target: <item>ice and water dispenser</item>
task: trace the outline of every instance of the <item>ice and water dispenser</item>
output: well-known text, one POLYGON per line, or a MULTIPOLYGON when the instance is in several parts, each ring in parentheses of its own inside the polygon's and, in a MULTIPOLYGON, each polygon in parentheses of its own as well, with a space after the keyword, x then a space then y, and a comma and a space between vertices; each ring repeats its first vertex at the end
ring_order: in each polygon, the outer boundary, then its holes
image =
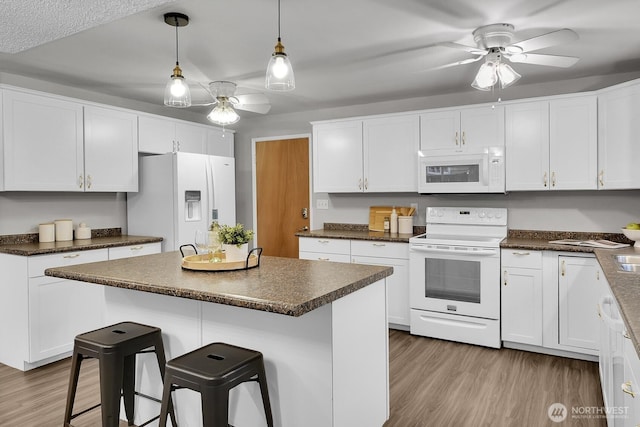
POLYGON ((186 190, 185 193, 185 221, 200 221, 202 218, 202 203, 201 192, 198 190, 186 190))

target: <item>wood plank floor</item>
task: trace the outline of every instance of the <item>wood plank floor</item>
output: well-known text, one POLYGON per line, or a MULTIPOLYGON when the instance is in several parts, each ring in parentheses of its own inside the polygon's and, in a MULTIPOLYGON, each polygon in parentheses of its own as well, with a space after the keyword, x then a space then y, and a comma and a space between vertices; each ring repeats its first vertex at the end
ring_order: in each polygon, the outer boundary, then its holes
MULTIPOLYGON (((604 419, 568 419, 562 423, 554 423, 546 416, 549 405, 556 402, 563 403, 571 412, 571 407, 602 407, 597 365, 593 363, 506 349, 497 350, 415 336, 393 329, 390 333, 390 383, 391 417, 384 427, 539 426, 606 426, 604 419)), ((62 425, 70 365, 70 358, 27 372, 22 372, 0 364, 0 427, 58 427, 62 425)), ((88 408, 99 401, 97 362, 93 360, 83 362, 76 409, 88 408)), ((74 427, 100 427, 100 411, 96 410, 74 419, 74 427)))

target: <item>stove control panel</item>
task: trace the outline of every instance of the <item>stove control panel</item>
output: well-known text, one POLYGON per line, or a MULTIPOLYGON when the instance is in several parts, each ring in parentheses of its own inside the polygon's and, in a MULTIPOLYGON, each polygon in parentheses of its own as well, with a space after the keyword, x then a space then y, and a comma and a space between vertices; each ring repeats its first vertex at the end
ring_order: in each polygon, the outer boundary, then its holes
POLYGON ((507 208, 468 208, 446 207, 427 207, 426 220, 427 224, 457 224, 480 225, 492 225, 507 226, 507 208))

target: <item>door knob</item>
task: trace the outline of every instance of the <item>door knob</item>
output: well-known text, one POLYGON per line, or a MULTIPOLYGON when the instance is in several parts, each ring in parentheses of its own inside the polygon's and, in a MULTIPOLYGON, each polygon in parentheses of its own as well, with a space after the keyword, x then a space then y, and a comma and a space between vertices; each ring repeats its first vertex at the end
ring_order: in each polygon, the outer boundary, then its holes
POLYGON ((307 226, 305 226, 297 230, 300 232, 304 231, 308 231, 309 229, 309 227, 307 226))
POLYGON ((307 209, 306 207, 301 209, 301 214, 303 219, 308 219, 309 215, 308 214, 308 207, 307 209))

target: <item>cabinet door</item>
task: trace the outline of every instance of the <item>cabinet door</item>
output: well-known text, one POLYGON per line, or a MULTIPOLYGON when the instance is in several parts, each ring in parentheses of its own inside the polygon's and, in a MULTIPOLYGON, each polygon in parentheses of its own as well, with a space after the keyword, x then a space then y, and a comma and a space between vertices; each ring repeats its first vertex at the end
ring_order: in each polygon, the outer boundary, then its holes
POLYGON ((420 115, 420 150, 445 149, 461 149, 460 120, 460 113, 457 109, 456 110, 442 111, 426 113, 420 115))
POLYGON ((550 188, 561 190, 580 190, 597 189, 597 105, 595 96, 554 100, 550 101, 549 109, 550 119, 550 188))
POLYGON ((192 125, 176 122, 175 126, 176 144, 176 151, 201 154, 206 152, 205 148, 207 140, 207 131, 204 126, 192 125))
POLYGON ((502 147, 505 143, 505 114, 503 106, 488 106, 484 107, 465 109, 461 111, 460 126, 460 145, 464 148, 502 147))
POLYGON ((392 275, 386 278, 387 292, 387 315, 388 323, 403 326, 409 326, 410 322, 409 283, 409 259, 380 258, 356 256, 352 256, 352 263, 393 267, 394 271, 392 275))
POLYGON ((211 155, 227 157, 234 157, 234 133, 215 128, 206 130, 206 154, 211 155))
POLYGON ((55 98, 8 90, 3 90, 3 122, 5 190, 12 191, 83 191, 83 117, 81 104, 55 98))
POLYGON ((318 124, 313 126, 313 160, 314 192, 338 193, 343 192, 360 192, 364 191, 362 144, 363 136, 362 121, 348 121, 318 124))
POLYGON ((417 164, 419 144, 419 119, 417 115, 412 115, 364 120, 363 125, 363 143, 365 191, 374 192, 417 192, 417 164))
POLYGON ((133 192, 138 191, 138 145, 137 116, 130 112, 94 106, 85 106, 85 191, 133 192))
POLYGON ((559 269, 558 292, 558 302, 559 344, 574 347, 581 349, 598 350, 599 330, 599 323, 597 313, 597 306, 604 289, 599 279, 600 275, 598 264, 595 258, 590 258, 563 256, 558 256, 559 269))
POLYGON ((640 422, 640 360, 634 346, 630 339, 624 339, 623 373, 621 384, 613 384, 614 388, 620 389, 622 391, 622 399, 617 406, 627 409, 621 420, 623 423, 614 425, 622 425, 625 427, 636 427, 640 422))
POLYGON ((549 188, 549 106, 548 102, 544 101, 510 105, 506 107, 506 191, 529 190, 544 190, 549 188))
POLYGON ((637 142, 640 129, 640 85, 635 85, 616 89, 598 96, 598 179, 599 189, 629 189, 640 188, 640 169, 636 161, 640 156, 640 146, 637 142))
POLYGON ((175 151, 175 122, 169 119, 162 117, 142 116, 138 116, 139 137, 138 146, 139 152, 154 154, 163 154, 175 151))
POLYGON ((539 346, 542 346, 542 270, 534 269, 510 267, 504 267, 502 273, 501 317, 502 335, 502 340, 539 346))

